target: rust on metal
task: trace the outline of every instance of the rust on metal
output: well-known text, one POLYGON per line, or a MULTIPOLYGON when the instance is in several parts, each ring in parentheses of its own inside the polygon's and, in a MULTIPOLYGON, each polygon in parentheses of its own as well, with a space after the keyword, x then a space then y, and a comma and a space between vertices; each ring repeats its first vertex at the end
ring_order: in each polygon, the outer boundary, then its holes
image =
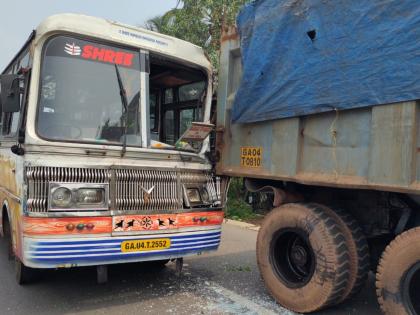
POLYGON ((295 176, 277 175, 264 170, 259 170, 247 169, 245 172, 242 168, 236 167, 225 168, 217 174, 220 175, 235 177, 246 177, 258 179, 262 179, 294 182, 299 184, 312 185, 327 187, 361 189, 370 189, 374 190, 404 193, 417 194, 420 190, 420 184, 416 183, 407 186, 378 184, 368 182, 365 177, 357 176, 334 175, 328 174, 301 173, 295 176))
POLYGON ((225 29, 222 34, 221 41, 222 43, 227 41, 234 40, 238 40, 239 38, 239 34, 236 27, 234 26, 230 26, 225 29))
POLYGON ((274 197, 273 206, 278 207, 283 204, 290 203, 300 202, 304 200, 304 198, 301 194, 296 192, 286 191, 278 187, 268 184, 264 181, 260 181, 251 179, 246 177, 245 182, 245 186, 249 192, 274 192, 274 197))

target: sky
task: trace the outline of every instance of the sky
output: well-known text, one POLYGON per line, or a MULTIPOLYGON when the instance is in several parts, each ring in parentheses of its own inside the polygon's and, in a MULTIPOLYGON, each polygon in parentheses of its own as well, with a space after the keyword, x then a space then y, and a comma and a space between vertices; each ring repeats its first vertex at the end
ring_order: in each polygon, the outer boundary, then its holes
POLYGON ((69 0, 0 0, 0 73, 7 65, 23 45, 32 30, 45 18, 51 15, 61 13, 80 13, 110 19, 132 25, 142 25, 150 18, 162 14, 175 7, 177 0, 69 0))

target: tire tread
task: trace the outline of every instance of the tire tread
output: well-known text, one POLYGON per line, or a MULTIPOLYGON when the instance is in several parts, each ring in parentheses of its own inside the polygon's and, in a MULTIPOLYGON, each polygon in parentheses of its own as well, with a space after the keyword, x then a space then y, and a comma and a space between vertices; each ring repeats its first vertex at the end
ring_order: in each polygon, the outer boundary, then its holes
POLYGON ((307 206, 311 208, 320 218, 325 224, 333 238, 335 244, 336 252, 338 259, 335 286, 326 303, 325 302, 325 307, 333 305, 337 303, 337 301, 341 300, 345 292, 348 281, 350 276, 349 267, 349 253, 345 238, 343 233, 338 223, 323 207, 316 204, 308 204, 307 206))
POLYGON ((343 299, 347 299, 352 297, 359 293, 366 283, 370 269, 370 255, 369 246, 365 236, 359 224, 353 216, 349 213, 343 209, 333 207, 331 210, 337 215, 342 222, 345 227, 348 228, 351 238, 349 241, 354 243, 354 246, 356 250, 356 256, 357 262, 355 278, 354 282, 346 297, 343 299))
POLYGON ((384 314, 389 314, 389 313, 386 307, 386 303, 383 297, 383 290, 385 286, 384 279, 385 274, 388 270, 387 266, 389 261, 398 253, 399 249, 403 244, 411 242, 411 240, 416 238, 420 233, 420 226, 406 231, 399 235, 387 246, 382 255, 377 269, 376 278, 376 292, 378 300, 379 305, 381 309, 384 314))

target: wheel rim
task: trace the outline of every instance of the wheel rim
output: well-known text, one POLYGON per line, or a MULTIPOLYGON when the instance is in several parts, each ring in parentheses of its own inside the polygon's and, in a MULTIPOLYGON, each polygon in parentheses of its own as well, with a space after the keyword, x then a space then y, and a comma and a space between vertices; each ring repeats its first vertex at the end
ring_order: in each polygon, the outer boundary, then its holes
POLYGON ((287 229, 279 231, 275 234, 271 242, 270 249, 270 261, 277 276, 286 286, 293 288, 303 287, 309 282, 313 275, 316 261, 315 256, 306 233, 298 229, 287 229))
POLYGON ((406 305, 408 309, 412 315, 420 315, 420 301, 418 298, 418 292, 420 292, 420 261, 410 268, 403 279, 402 286, 404 305, 406 305))

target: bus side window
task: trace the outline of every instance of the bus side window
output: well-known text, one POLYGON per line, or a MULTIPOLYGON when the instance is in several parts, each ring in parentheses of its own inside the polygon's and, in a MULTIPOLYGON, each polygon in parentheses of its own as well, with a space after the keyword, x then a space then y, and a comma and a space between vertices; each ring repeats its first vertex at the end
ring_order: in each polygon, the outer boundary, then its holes
POLYGON ((165 112, 164 121, 164 134, 165 142, 171 145, 174 145, 176 140, 175 120, 175 114, 173 110, 169 110, 165 112))
POLYGON ((155 90, 150 92, 149 101, 150 119, 150 123, 151 139, 157 141, 159 141, 159 127, 160 123, 159 116, 159 90, 155 90))
POLYGON ((26 68, 30 66, 30 58, 29 53, 26 53, 22 58, 20 62, 20 67, 26 68))
POLYGON ((164 104, 170 104, 174 102, 175 100, 174 101, 174 96, 173 89, 171 88, 167 88, 169 89, 165 89, 164 96, 164 104))
POLYGON ((180 136, 190 127, 192 123, 195 119, 195 109, 193 108, 187 108, 189 109, 184 109, 180 111, 180 136))

